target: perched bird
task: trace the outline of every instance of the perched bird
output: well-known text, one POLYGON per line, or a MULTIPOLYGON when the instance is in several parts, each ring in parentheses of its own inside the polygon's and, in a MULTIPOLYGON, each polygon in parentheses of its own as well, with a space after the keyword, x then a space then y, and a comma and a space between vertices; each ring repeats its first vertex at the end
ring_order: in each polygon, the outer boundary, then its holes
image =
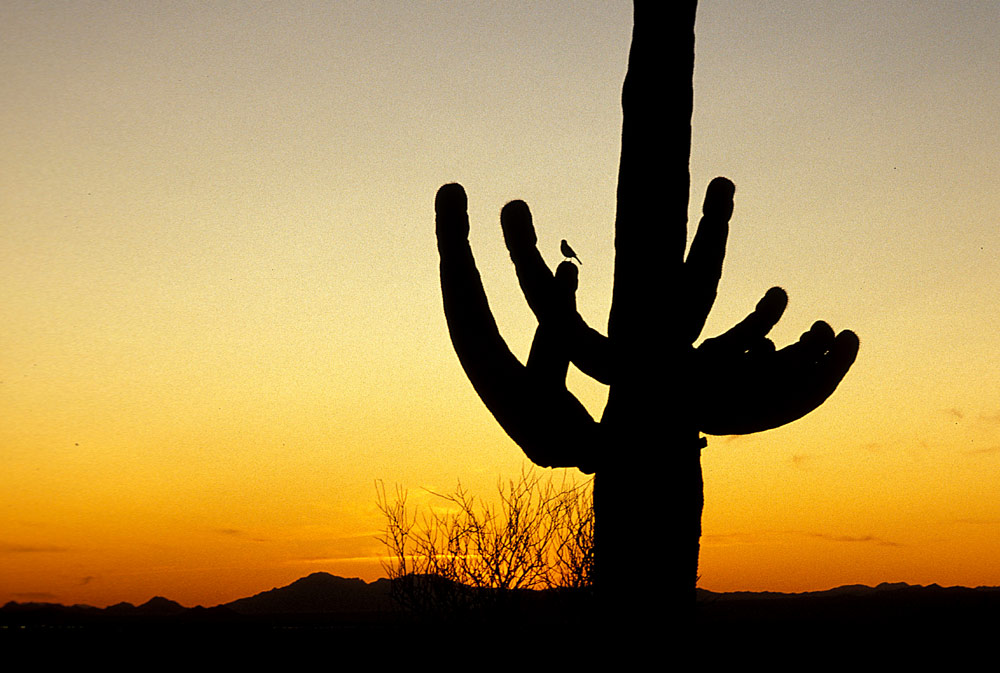
POLYGON ((565 239, 562 239, 560 248, 561 252, 566 258, 575 259, 578 263, 582 265, 582 262, 573 250, 569 245, 565 239))

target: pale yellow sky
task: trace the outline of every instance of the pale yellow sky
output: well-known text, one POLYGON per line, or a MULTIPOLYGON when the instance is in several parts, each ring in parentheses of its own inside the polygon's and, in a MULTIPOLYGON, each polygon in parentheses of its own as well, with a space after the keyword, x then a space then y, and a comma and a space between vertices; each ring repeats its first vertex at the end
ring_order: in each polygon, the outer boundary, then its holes
MULTIPOLYGON (((545 258, 556 264, 559 239, 568 238, 583 260, 579 304, 590 324, 603 328, 610 303, 614 198, 621 121, 619 99, 631 26, 629 2, 3 2, 0 9, 0 318, 0 601, 40 599, 104 604, 162 593, 186 604, 216 604, 291 581, 315 569, 371 579, 379 574, 374 481, 448 491, 457 481, 482 494, 525 462, 476 397, 451 349, 440 306, 432 204, 438 185, 461 181, 469 192, 473 247, 498 321, 514 352, 525 357, 535 322, 519 291, 498 227, 499 208, 516 197, 531 204, 545 258)), ((827 405, 790 426, 751 437, 712 439, 704 453, 707 501, 700 584, 711 589, 815 590, 850 582, 1000 584, 993 560, 1000 551, 1000 425, 999 218, 1000 5, 990 2, 703 2, 698 15, 692 179, 695 206, 710 178, 725 174, 737 184, 736 207, 719 300, 704 334, 717 333, 744 315, 772 284, 787 288, 791 304, 773 336, 787 344, 818 318, 858 333, 863 345, 856 365, 827 405)), ((570 385, 596 415, 604 403, 604 388, 571 371, 570 385)))

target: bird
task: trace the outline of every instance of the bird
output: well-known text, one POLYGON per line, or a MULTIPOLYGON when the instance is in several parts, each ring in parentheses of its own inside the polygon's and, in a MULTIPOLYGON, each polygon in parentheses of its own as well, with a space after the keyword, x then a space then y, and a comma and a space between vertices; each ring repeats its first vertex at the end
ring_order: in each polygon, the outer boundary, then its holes
POLYGON ((578 263, 582 265, 582 262, 571 247, 569 245, 565 239, 562 239, 560 247, 561 253, 567 258, 571 259, 575 259, 578 263))

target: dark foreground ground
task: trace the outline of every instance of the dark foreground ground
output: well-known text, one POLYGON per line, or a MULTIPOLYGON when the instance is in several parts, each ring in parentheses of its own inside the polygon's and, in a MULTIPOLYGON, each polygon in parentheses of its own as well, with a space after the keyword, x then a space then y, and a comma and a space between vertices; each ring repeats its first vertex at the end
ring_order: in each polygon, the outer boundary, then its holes
POLYGON ((290 585, 214 608, 186 608, 160 597, 138 607, 124 604, 103 609, 79 606, 10 603, 0 609, 0 650, 24 650, 46 660, 56 659, 164 663, 252 661, 315 665, 318 657, 331 666, 363 660, 378 670, 394 661, 417 661, 460 668, 486 664, 490 670, 542 662, 585 665, 596 651, 641 666, 650 655, 667 661, 684 650, 706 663, 761 661, 780 669, 799 663, 949 663, 993 670, 1000 638, 1000 589, 896 585, 844 587, 828 591, 799 594, 701 592, 691 627, 667 623, 652 604, 639 617, 597 615, 587 592, 529 592, 504 597, 501 602, 463 600, 446 610, 403 610, 391 600, 387 580, 369 584, 319 573, 290 585), (645 625, 633 639, 621 627, 631 622, 645 625))

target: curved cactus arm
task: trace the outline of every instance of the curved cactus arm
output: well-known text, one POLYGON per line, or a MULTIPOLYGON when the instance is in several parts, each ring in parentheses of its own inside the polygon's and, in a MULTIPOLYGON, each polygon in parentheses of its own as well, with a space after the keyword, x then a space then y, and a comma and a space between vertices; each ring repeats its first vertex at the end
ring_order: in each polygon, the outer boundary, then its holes
POLYGON ((504 426, 510 436, 514 438, 533 462, 544 467, 576 467, 585 473, 593 473, 597 467, 597 448, 599 444, 595 433, 599 432, 599 427, 583 406, 566 388, 565 381, 569 362, 562 330, 552 325, 538 324, 526 367, 527 378, 520 394, 526 398, 518 401, 522 408, 523 423, 533 425, 531 436, 523 444, 504 426))
POLYGON ((469 226, 466 195, 461 185, 449 184, 439 189, 435 202, 437 239, 440 256, 440 272, 445 314, 452 342, 461 364, 477 393, 501 426, 533 462, 545 467, 576 467, 593 472, 600 428, 584 407, 565 388, 565 366, 561 378, 553 361, 567 358, 556 333, 540 328, 533 343, 531 368, 523 366, 511 352, 500 334, 490 309, 468 240, 469 226))
POLYGON ((706 340, 697 348, 701 355, 721 358, 738 356, 751 349, 760 348, 763 342, 770 344, 770 351, 775 349, 766 336, 782 316, 788 301, 787 293, 781 287, 773 287, 767 291, 751 313, 740 322, 721 335, 706 340))
POLYGON ((553 291, 548 309, 543 315, 546 319, 539 322, 526 366, 533 376, 548 383, 564 386, 570 360, 566 345, 567 333, 571 328, 565 317, 575 311, 575 294, 578 284, 578 268, 570 262, 563 262, 558 268, 549 285, 553 291))
MULTIPOLYGON (((587 325, 575 308, 575 294, 571 305, 559 299, 564 293, 536 247, 537 238, 528 206, 520 200, 507 203, 501 211, 501 224, 506 244, 525 298, 540 324, 558 324, 571 360, 582 372, 602 383, 611 384, 610 361, 606 337, 587 325)), ((565 261, 557 270, 557 277, 561 271, 573 274, 573 289, 575 293, 577 266, 565 261)))
POLYGON ((857 336, 851 330, 836 334, 826 322, 818 321, 793 344, 777 351, 766 335, 781 316, 787 303, 787 295, 779 288, 772 288, 765 295, 751 314, 724 334, 704 342, 696 351, 700 405, 698 422, 701 432, 714 435, 747 434, 779 427, 804 416, 822 404, 835 390, 855 360, 860 346, 857 336))
POLYGON ((702 330, 716 298, 718 285, 721 278, 730 221, 733 210, 733 199, 735 187, 730 180, 718 176, 708 185, 703 205, 703 214, 690 248, 683 268, 684 304, 681 327, 686 332, 684 337, 689 345, 697 339, 702 330))

